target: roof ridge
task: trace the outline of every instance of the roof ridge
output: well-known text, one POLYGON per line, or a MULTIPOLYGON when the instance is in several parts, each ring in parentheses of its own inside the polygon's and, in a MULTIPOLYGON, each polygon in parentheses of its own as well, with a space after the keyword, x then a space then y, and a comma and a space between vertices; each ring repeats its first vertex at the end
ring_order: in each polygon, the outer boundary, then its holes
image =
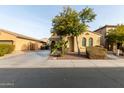
POLYGON ((105 25, 93 31, 93 32, 97 32, 95 31, 102 29, 106 27, 116 27, 118 25, 105 25))
POLYGON ((28 36, 14 32, 8 30, 2 29, 0 29, 0 31, 2 31, 15 36, 21 38, 28 39, 36 41, 41 41, 41 40, 33 38, 33 37, 28 36))

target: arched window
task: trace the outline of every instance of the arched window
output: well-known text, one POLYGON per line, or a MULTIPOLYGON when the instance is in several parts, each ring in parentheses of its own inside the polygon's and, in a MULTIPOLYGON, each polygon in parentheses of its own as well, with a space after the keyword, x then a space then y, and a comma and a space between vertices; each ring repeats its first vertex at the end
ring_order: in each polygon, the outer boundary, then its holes
POLYGON ((82 46, 86 46, 86 38, 83 37, 82 42, 82 46))
POLYGON ((89 38, 89 47, 93 46, 93 38, 89 38))

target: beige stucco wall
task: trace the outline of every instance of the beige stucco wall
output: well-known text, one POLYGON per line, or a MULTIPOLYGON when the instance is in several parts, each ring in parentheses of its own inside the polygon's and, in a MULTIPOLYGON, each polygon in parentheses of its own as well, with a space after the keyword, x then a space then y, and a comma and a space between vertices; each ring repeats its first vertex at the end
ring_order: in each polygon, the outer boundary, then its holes
POLYGON ((0 40, 16 40, 17 39, 16 36, 10 34, 0 31, 0 40))
POLYGON ((106 30, 108 29, 104 28, 102 29, 100 29, 95 32, 102 34, 100 35, 102 35, 100 40, 101 44, 101 45, 105 46, 105 42, 106 30))
POLYGON ((30 50, 31 43, 32 45, 33 43, 34 50, 37 50, 41 48, 39 47, 43 44, 36 41, 29 40, 18 38, 17 38, 15 42, 15 49, 16 51, 21 50, 30 50))
POLYGON ((39 47, 43 44, 41 43, 40 42, 31 40, 18 38, 15 36, 1 31, 0 34, 0 40, 13 40, 14 42, 13 43, 15 46, 15 51, 25 50, 29 50, 29 48, 30 44, 34 44, 35 46, 35 50, 37 50, 41 48, 39 47))
MULTIPOLYGON (((100 45, 100 35, 95 34, 91 32, 84 32, 84 33, 79 36, 78 38, 80 51, 83 52, 87 51, 86 50, 86 48, 87 46, 88 48, 89 42, 89 38, 93 38, 93 46, 100 45), (86 43, 86 47, 83 46, 82 45, 82 41, 83 37, 86 38, 86 43), (86 34, 88 33, 89 35, 86 34)), ((76 36, 74 39, 74 52, 78 52, 78 49, 77 51, 78 48, 77 47, 76 36)))

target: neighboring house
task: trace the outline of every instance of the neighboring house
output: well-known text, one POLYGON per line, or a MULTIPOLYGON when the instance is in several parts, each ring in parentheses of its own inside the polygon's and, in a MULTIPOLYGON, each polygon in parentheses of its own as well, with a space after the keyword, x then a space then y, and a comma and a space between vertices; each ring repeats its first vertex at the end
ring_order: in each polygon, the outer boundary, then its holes
POLYGON ((6 30, 0 29, 0 44, 11 44, 15 45, 15 51, 18 51, 22 50, 20 51, 33 50, 37 50, 41 48, 39 47, 41 47, 43 42, 40 40, 34 39, 34 38, 19 34, 12 32, 6 30))
POLYGON ((43 44, 45 45, 49 45, 49 39, 47 38, 42 38, 41 41, 45 42, 43 44))
POLYGON ((100 33, 102 35, 101 38, 100 43, 101 41, 101 45, 110 50, 114 49, 112 48, 114 47, 109 45, 107 40, 106 37, 110 29, 114 29, 118 26, 116 25, 106 25, 94 31, 95 32, 100 33))
MULTIPOLYGON (((78 40, 79 46, 81 52, 86 52, 86 47, 93 46, 100 46, 100 39, 101 35, 95 32, 88 31, 86 32, 85 32, 78 36, 78 40)), ((77 38, 72 36, 69 36, 65 37, 65 40, 69 41, 68 42, 67 47, 69 52, 78 52, 77 44, 76 39, 77 38)), ((51 44, 55 44, 57 41, 58 39, 59 41, 60 36, 57 36, 54 32, 54 35, 53 33, 50 39, 51 40, 51 44)))

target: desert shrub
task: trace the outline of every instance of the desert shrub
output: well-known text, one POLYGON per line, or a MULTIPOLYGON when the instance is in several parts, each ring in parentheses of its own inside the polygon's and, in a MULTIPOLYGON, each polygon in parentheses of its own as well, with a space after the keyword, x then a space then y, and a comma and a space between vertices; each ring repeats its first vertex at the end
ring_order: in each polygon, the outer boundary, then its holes
POLYGON ((62 40, 63 39, 60 40, 54 44, 52 48, 51 49, 51 55, 56 56, 62 56, 66 54, 67 52, 67 45, 68 41, 62 40))
POLYGON ((51 50, 51 55, 56 56, 61 56, 62 54, 62 43, 59 41, 55 43, 55 46, 54 44, 51 50))
POLYGON ((8 53, 12 53, 14 51, 15 47, 14 45, 9 45, 8 53))
POLYGON ((13 51, 14 51, 15 46, 14 45, 6 44, 0 44, 0 56, 5 56, 3 55, 8 54, 12 52, 13 51))
POLYGON ((107 50, 105 48, 99 47, 87 47, 86 50, 87 57, 91 59, 105 59, 107 54, 107 50))

